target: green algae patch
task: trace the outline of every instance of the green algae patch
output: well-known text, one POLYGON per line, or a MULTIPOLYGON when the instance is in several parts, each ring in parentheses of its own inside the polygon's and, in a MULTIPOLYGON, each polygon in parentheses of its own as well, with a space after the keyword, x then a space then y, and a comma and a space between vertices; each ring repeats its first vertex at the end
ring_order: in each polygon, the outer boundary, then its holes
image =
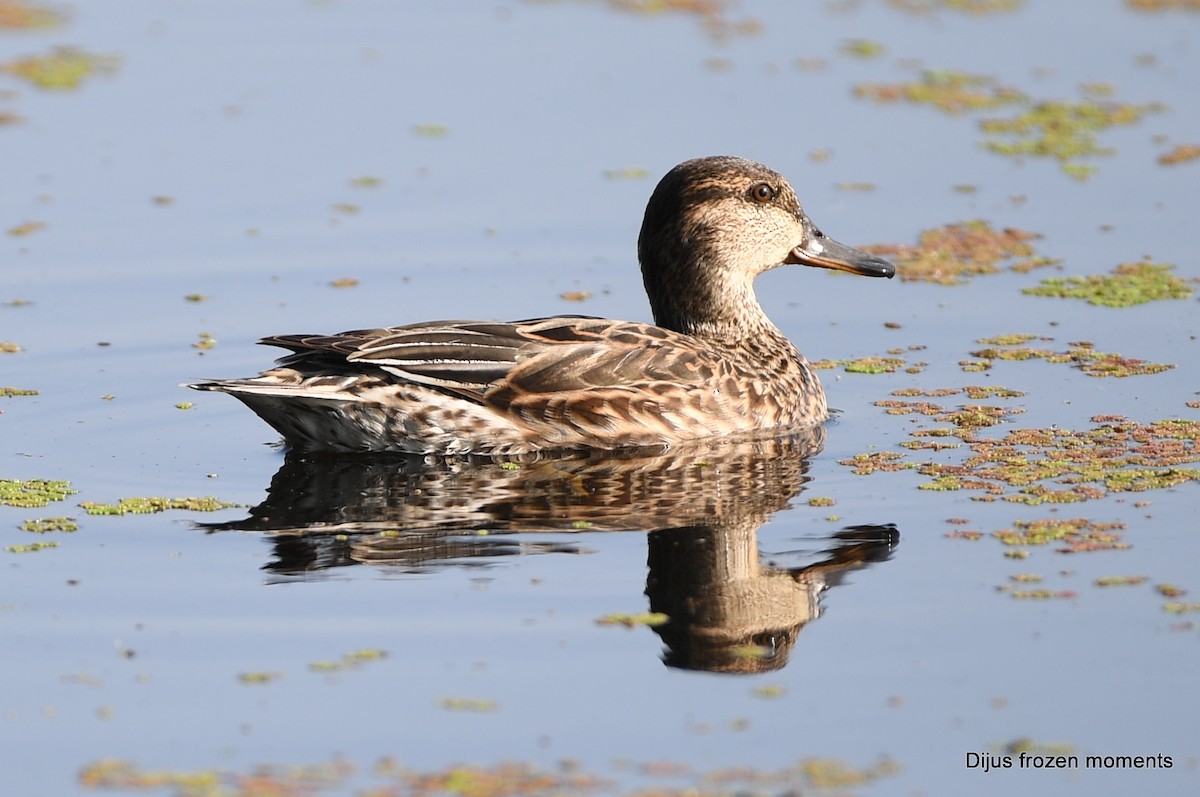
POLYGON ((1049 338, 1039 337, 1038 335, 1026 333, 1016 333, 1012 334, 1004 334, 980 339, 976 342, 991 346, 1019 346, 1036 339, 1049 340, 1049 338))
POLYGON ((898 765, 888 759, 883 759, 874 765, 863 767, 856 767, 840 759, 832 758, 813 758, 803 762, 800 768, 804 778, 804 783, 812 789, 839 793, 850 788, 866 786, 884 777, 897 775, 900 770, 898 765))
POLYGON ((335 674, 358 669, 368 663, 381 661, 389 655, 385 649, 371 649, 362 649, 343 654, 338 660, 313 662, 308 665, 309 671, 326 674, 335 674))
POLYGON ((919 464, 906 461, 903 453, 886 451, 855 454, 852 458, 839 460, 839 464, 854 468, 855 475, 868 475, 880 471, 887 472, 917 468, 919 464))
POLYGON ((1146 583, 1149 579, 1144 576, 1110 576, 1097 578, 1092 582, 1096 586, 1102 588, 1124 586, 1137 586, 1146 583))
POLYGON ((59 542, 38 542, 29 544, 22 544, 7 546, 5 550, 11 553, 31 553, 59 547, 59 542))
POLYGON ((454 712, 493 713, 499 710, 500 704, 496 701, 487 699, 452 697, 438 699, 437 704, 443 709, 454 712))
POLYGON ((210 512, 237 506, 235 503, 224 502, 210 496, 182 498, 143 497, 122 498, 115 504, 105 504, 93 502, 81 502, 79 506, 91 515, 151 514, 171 510, 210 512))
MULTIPOLYGON (((204 351, 210 350, 216 346, 218 341, 208 332, 202 332, 198 334, 198 341, 191 343, 192 347, 204 351)), ((194 301, 203 301, 202 297, 194 301)))
POLYGON ((246 671, 238 674, 238 682, 247 685, 266 685, 282 679, 284 673, 269 671, 246 671))
POLYGON ((983 532, 971 530, 956 530, 954 531, 945 533, 943 536, 948 539, 960 539, 974 542, 983 539, 983 532))
POLYGON ((1127 307, 1159 300, 1191 298, 1195 290, 1191 282, 1172 274, 1174 264, 1142 262, 1120 264, 1108 275, 1071 276, 1041 280, 1041 285, 1023 289, 1025 295, 1083 299, 1093 305, 1111 307, 1127 307))
POLYGON ((46 54, 26 56, 0 64, 0 73, 7 73, 24 80, 41 89, 50 90, 72 90, 78 88, 84 80, 94 75, 116 72, 120 60, 113 56, 98 56, 75 48, 58 47, 46 54))
POLYGON ((1077 598, 1077 592, 1069 590, 1033 589, 1035 590, 1012 590, 1008 592, 1014 600, 1069 600, 1077 598))
POLYGON ((62 501, 77 491, 70 488, 70 482, 62 480, 45 480, 41 479, 25 480, 16 480, 0 479, 0 505, 27 508, 43 507, 53 501, 62 501))
POLYGON ((209 797, 217 794, 226 777, 215 771, 200 771, 196 772, 142 769, 128 762, 112 759, 106 759, 87 765, 80 773, 78 778, 81 785, 89 789, 126 790, 176 789, 176 793, 209 797))
POLYGON ((935 420, 950 423, 956 427, 968 429, 977 429, 995 425, 1014 415, 1026 412, 1023 408, 967 404, 956 410, 938 414, 934 416, 935 420))
POLYGON ((10 398, 13 397, 28 397, 41 395, 39 391, 34 389, 23 389, 12 387, 0 387, 0 397, 10 398))
POLYGON ((813 367, 819 370, 836 368, 841 367, 846 373, 874 374, 893 373, 906 364, 902 358, 869 356, 860 358, 835 360, 823 360, 812 363, 813 367))
POLYGON ((1012 228, 997 230, 984 220, 971 220, 922 231, 916 245, 884 244, 862 247, 868 251, 892 259, 896 266, 896 274, 905 282, 924 282, 943 285, 960 285, 977 276, 996 274, 1006 270, 1024 273, 1035 268, 1058 264, 1058 260, 1039 255, 1031 242, 1042 238, 1038 233, 1012 228))
POLYGON ((37 221, 27 221, 9 228, 5 232, 12 237, 25 237, 34 233, 44 230, 47 226, 45 222, 37 221))
POLYGON ((864 59, 869 59, 879 57, 884 53, 886 48, 883 44, 872 40, 860 39, 851 39, 843 42, 840 48, 840 52, 844 55, 855 58, 864 59))
POLYGON ((644 180, 650 178, 650 173, 647 169, 640 167, 620 167, 622 168, 606 169, 602 172, 602 176, 608 180, 644 180))
POLYGON ((450 133, 450 128, 444 124, 425 123, 421 124, 414 124, 411 128, 413 134, 423 138, 440 139, 448 137, 450 133))
MULTIPOLYGON (((964 394, 969 398, 977 400, 991 398, 1012 398, 1026 396, 1025 392, 1011 389, 1001 386, 983 386, 970 385, 959 388, 937 388, 933 389, 907 388, 892 391, 891 395, 899 397, 946 397, 964 394)), ((876 406, 889 406, 882 402, 876 402, 876 406)))
POLYGON ((855 96, 882 104, 906 103, 931 106, 943 112, 956 115, 1016 106, 1022 110, 1011 117, 981 119, 978 126, 984 135, 981 145, 988 151, 1011 158, 1047 158, 1057 160, 1063 173, 1075 179, 1084 180, 1093 175, 1098 168, 1087 159, 1114 154, 1115 148, 1100 146, 1099 134, 1111 128, 1135 124, 1149 114, 1163 111, 1163 106, 1155 103, 1138 105, 1112 100, 1115 90, 1107 84, 1085 84, 1079 88, 1080 99, 1037 99, 1017 89, 1006 86, 989 76, 950 71, 925 71, 916 81, 894 84, 860 84, 854 88, 855 96))
MULTIPOLYGON (((291 765, 257 764, 244 772, 232 770, 150 770, 124 760, 102 759, 81 768, 77 782, 84 789, 116 791, 163 791, 181 797, 310 797, 317 794, 358 794, 364 797, 446 797, 550 797, 616 794, 710 797, 734 794, 842 794, 901 773, 901 764, 884 756, 861 767, 837 758, 805 757, 773 770, 734 765, 700 773, 692 767, 667 760, 639 762, 622 759, 611 763, 611 777, 591 772, 576 760, 564 760, 551 767, 515 761, 490 765, 454 764, 441 769, 419 770, 405 765, 397 756, 387 755, 366 766, 341 757, 329 763, 291 765), (673 778, 670 789, 651 782, 646 788, 624 789, 612 777, 627 781, 631 774, 652 778, 673 778)), ((449 710, 474 710, 495 705, 490 702, 449 697, 438 704, 449 710)))
POLYGON ((596 624, 609 626, 620 625, 631 628, 639 625, 653 627, 664 625, 669 621, 668 615, 658 612, 650 612, 637 614, 617 613, 608 614, 596 619, 596 624))
POLYGON ((1200 421, 1171 418, 1144 424, 1119 416, 1093 416, 1094 427, 1078 431, 1059 427, 1011 429, 999 437, 985 437, 980 433, 992 421, 1004 417, 969 405, 956 412, 931 416, 940 421, 957 420, 956 425, 912 430, 916 443, 904 447, 936 454, 953 445, 928 445, 926 438, 951 438, 968 452, 957 462, 904 460, 903 455, 890 452, 863 453, 838 462, 864 476, 883 471, 911 469, 931 479, 918 489, 938 491, 975 491, 974 500, 989 501, 1001 500, 1030 506, 1075 504, 1115 494, 1136 493, 1200 483, 1200 468, 1188 467, 1200 462, 1200 421))
POLYGON ((79 527, 77 523, 73 518, 65 517, 50 517, 27 520, 18 527, 20 530, 39 534, 59 531, 64 532, 73 532, 78 531, 79 527))
MULTIPOLYGON (((1038 359, 1057 364, 1070 364, 1089 376, 1119 378, 1160 373, 1173 369, 1175 365, 1155 363, 1114 353, 1096 351, 1092 342, 1082 341, 1071 343, 1066 351, 1056 351, 1044 348, 1015 345, 1032 340, 1034 336, 1016 335, 980 339, 978 343, 990 343, 995 345, 970 352, 971 356, 980 359, 960 361, 959 365, 966 373, 991 369, 995 360, 1022 361, 1038 359)), ((1039 341, 1052 341, 1052 338, 1040 337, 1039 341)))
POLYGON ((965 73, 951 70, 926 70, 915 81, 895 84, 861 84, 854 87, 854 96, 883 104, 906 103, 932 106, 946 113, 957 114, 1025 103, 1027 99, 1023 93, 1001 84, 992 77, 965 73))
POLYGON ((1100 101, 1089 98, 1077 101, 1059 100, 1039 102, 1015 117, 1003 119, 987 119, 980 122, 981 129, 990 136, 983 143, 988 150, 1009 157, 1044 157, 1059 160, 1065 174, 1077 179, 1086 179, 1096 171, 1097 167, 1079 162, 1080 159, 1114 154, 1116 149, 1100 146, 1096 133, 1110 128, 1135 124, 1147 114, 1162 111, 1162 106, 1156 104, 1140 105, 1100 101))
POLYGON ((1126 526, 1117 522, 1100 523, 1083 518, 1064 519, 1048 518, 1031 521, 1016 521, 1012 527, 995 532, 991 535, 1007 546, 1034 547, 1055 544, 1061 546, 1055 549, 1062 553, 1077 553, 1086 551, 1127 549, 1131 546, 1121 540, 1120 533, 1126 526))

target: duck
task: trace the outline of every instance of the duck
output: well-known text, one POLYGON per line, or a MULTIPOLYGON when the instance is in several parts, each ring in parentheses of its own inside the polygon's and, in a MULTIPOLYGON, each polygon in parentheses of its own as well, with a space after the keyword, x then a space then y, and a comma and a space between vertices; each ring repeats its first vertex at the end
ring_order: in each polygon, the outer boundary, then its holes
POLYGON ((826 393, 809 362, 769 318, 754 294, 754 278, 782 265, 800 265, 891 279, 896 270, 888 260, 830 239, 808 218, 786 178, 760 163, 730 155, 690 159, 672 168, 657 184, 647 204, 636 248, 654 324, 572 315, 505 322, 446 320, 334 333, 266 336, 260 343, 290 351, 257 377, 200 381, 185 387, 232 394, 281 434, 289 449, 312 452, 393 452, 436 456, 479 455, 486 457, 661 447, 711 439, 764 439, 809 429, 828 420, 826 393))

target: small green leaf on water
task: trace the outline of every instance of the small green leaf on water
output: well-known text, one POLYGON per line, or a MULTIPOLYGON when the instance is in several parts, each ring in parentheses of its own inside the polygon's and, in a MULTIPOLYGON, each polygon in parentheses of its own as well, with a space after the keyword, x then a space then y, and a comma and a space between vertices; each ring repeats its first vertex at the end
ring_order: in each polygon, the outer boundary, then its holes
POLYGON ((500 705, 497 701, 485 699, 463 698, 440 698, 437 702, 440 707, 446 710, 456 712, 492 713, 499 710, 500 705))
POLYGON ((416 124, 411 127, 413 134, 427 138, 443 138, 449 135, 450 129, 446 125, 438 124, 416 124))
POLYGON ((863 39, 851 39, 843 42, 840 49, 841 53, 847 56, 865 59, 873 58, 882 55, 885 50, 884 45, 875 41, 863 39))
POLYGON ((7 546, 6 551, 14 553, 26 553, 35 552, 47 549, 51 549, 59 547, 59 542, 35 542, 37 543, 7 546))
POLYGON ((189 410, 194 408, 194 402, 181 402, 174 405, 177 409, 184 410, 189 410))
POLYGON ((1046 589, 1037 589, 1033 590, 1015 590, 1010 593, 1014 599, 1025 600, 1068 600, 1076 598, 1077 594, 1071 590, 1063 590, 1057 591, 1046 589))
POLYGON ((39 390, 27 389, 23 389, 12 387, 0 387, 0 397, 27 397, 40 395, 39 390))
POLYGON ((310 663, 308 666, 311 671, 328 674, 338 673, 356 669, 367 663, 383 660, 388 655, 386 650, 374 648, 353 651, 342 655, 340 660, 334 661, 325 660, 310 663))
POLYGON ((600 625, 622 625, 629 628, 639 625, 654 627, 662 625, 668 622, 669 618, 666 614, 655 612, 637 614, 615 613, 600 617, 595 622, 600 625))
POLYGON ((753 689, 753 696, 764 699, 777 699, 783 697, 786 693, 786 687, 779 684, 767 684, 769 685, 758 686, 753 689))
POLYGON ((238 674, 238 679, 240 683, 248 685, 264 685, 273 682, 282 678, 283 674, 279 672, 263 671, 246 671, 238 674))
POLYGON ((6 231, 8 235, 16 237, 23 237, 39 231, 46 227, 45 222, 35 221, 28 221, 10 228, 6 231))
POLYGON ((647 169, 639 167, 623 167, 625 168, 610 169, 604 170, 603 175, 605 179, 614 180, 639 180, 648 178, 651 175, 647 169))

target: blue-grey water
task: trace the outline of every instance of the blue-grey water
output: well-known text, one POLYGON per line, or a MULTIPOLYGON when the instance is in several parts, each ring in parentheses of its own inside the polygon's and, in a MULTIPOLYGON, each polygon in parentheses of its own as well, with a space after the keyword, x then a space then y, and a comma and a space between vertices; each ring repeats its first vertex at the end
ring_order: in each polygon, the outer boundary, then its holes
MULTIPOLYGON (((1092 415, 1197 419, 1200 324, 1195 297, 1118 309, 1020 294, 1047 275, 1100 273, 1147 256, 1194 282, 1200 162, 1161 166, 1155 159, 1178 144, 1200 144, 1200 12, 1135 10, 1130 3, 1028 1, 1009 11, 973 15, 936 2, 923 14, 881 1, 717 4, 722 36, 689 11, 634 12, 618 3, 146 2, 75 3, 59 28, 0 32, 0 64, 67 44, 120 62, 71 90, 44 90, 0 70, 0 108, 23 118, 0 126, 0 229, 40 221, 44 228, 0 236, 0 339, 22 349, 0 355, 0 384, 40 393, 0 399, 0 479, 68 479, 78 494, 44 508, 0 507, 0 792, 28 797, 90 793, 79 773, 106 758, 157 771, 242 773, 343 759, 358 773, 329 794, 377 785, 370 768, 388 756, 417 771, 513 760, 552 770, 565 758, 622 788, 722 788, 702 776, 725 766, 775 772, 812 758, 899 769, 849 791, 870 795, 1195 793, 1200 784, 1197 615, 1168 613, 1154 583, 1200 592, 1199 484, 1061 506, 973 502, 970 492, 927 492, 914 472, 858 476, 837 460, 900 447, 914 423, 871 405, 897 389, 998 385, 1026 391, 1008 428, 1089 428, 1092 415), (787 665, 741 676, 666 666, 663 640, 653 630, 596 625, 602 615, 648 611, 647 584, 660 574, 651 523, 609 532, 584 525, 497 535, 497 554, 358 564, 337 547, 284 567, 279 542, 260 532, 202 532, 196 522, 234 523, 262 502, 283 461, 273 431, 234 400, 177 387, 195 378, 251 375, 274 355, 252 343, 265 334, 332 331, 437 318, 519 318, 564 312, 647 320, 634 246, 643 206, 657 177, 682 159, 720 152, 754 158, 786 174, 821 229, 848 244, 914 243, 922 230, 973 218, 1041 233, 1037 252, 1063 260, 1060 272, 1004 273, 952 287, 781 269, 759 279, 758 291, 771 316, 811 359, 847 359, 902 349, 922 372, 873 375, 821 371, 831 403, 841 411, 803 475, 772 482, 782 503, 738 550, 793 570, 819 560, 841 527, 895 523, 900 541, 832 579, 819 610, 788 643, 787 665), (1081 84, 1111 83, 1115 102, 1165 105, 1135 125, 1103 131, 1095 176, 1075 181, 1051 159, 1010 160, 983 149, 977 120, 1013 110, 947 115, 925 105, 879 105, 853 96, 855 84, 911 82, 927 67, 988 75, 1037 99, 1079 99, 1081 84), (1104 380, 1049 362, 1000 362, 985 375, 959 369, 979 338, 1019 331, 1178 367, 1163 374, 1104 380), (1052 516, 1123 522, 1128 550, 1062 555, 1045 546, 1015 561, 988 532, 1052 516), (968 752, 1002 755, 1026 741, 1083 755, 1170 756, 1171 769, 971 769, 968 752), (78 502, 210 495, 242 506, 217 512, 89 517, 78 502), (1018 601, 996 588, 1029 571, 1074 598, 1018 601), (330 676, 309 667, 365 648, 387 656, 330 676), (67 515, 80 530, 37 535, 17 529, 26 519, 67 515), (850 39, 884 45, 875 59, 844 54, 850 39), (1095 579, 1145 575, 1145 585, 1098 588, 1095 579), (658 778, 635 764, 668 761, 682 774, 658 778), (986 532, 976 543, 944 536, 958 527, 986 532), (58 542, 33 553, 8 548, 58 542)), ((675 514, 711 493, 672 495, 675 514)))

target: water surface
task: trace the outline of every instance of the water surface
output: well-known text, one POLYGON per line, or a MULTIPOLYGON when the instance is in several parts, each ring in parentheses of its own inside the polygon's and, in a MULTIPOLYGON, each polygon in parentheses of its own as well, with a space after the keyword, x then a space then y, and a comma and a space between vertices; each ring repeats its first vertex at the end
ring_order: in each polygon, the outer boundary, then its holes
POLYGON ((1065 505, 978 501, 979 491, 928 491, 916 471, 859 475, 838 460, 899 447, 926 419, 872 406, 898 390, 1004 386, 1025 395, 986 403, 1025 410, 983 436, 1024 428, 1092 429, 1094 415, 1197 419, 1196 298, 1117 309, 1020 294, 1049 275, 1102 273, 1147 255, 1193 281, 1197 163, 1157 164, 1175 144, 1200 143, 1194 81, 1200 14, 1177 10, 1143 13, 1125 4, 1028 2, 988 15, 941 7, 919 14, 886 2, 743 4, 722 9, 714 27, 692 12, 635 13, 605 2, 473 3, 400 10, 393 3, 259 2, 79 4, 60 28, 0 32, 0 62, 70 44, 120 62, 72 90, 47 91, 0 73, 0 106, 25 120, 1 127, 3 228, 41 221, 45 227, 0 241, 0 302, 0 333, 23 351, 0 354, 0 383, 41 393, 0 400, 0 478, 67 479, 78 493, 43 509, 0 506, 0 547, 59 542, 35 553, 1 552, 3 793, 19 795, 90 793, 79 773, 109 758, 145 771, 224 772, 234 794, 237 773, 341 760, 354 771, 329 794, 394 783, 371 767, 389 757, 418 772, 513 761, 555 772, 564 759, 622 789, 735 788, 707 774, 734 766, 777 777, 737 788, 820 791, 797 765, 837 761, 878 778, 845 789, 864 794, 1194 794, 1198 780, 1195 614, 1171 614, 1155 584, 1199 592, 1196 482, 1065 505), (972 218, 1040 233, 1036 251, 1062 261, 1059 269, 989 275, 955 287, 787 270, 764 275, 757 288, 771 316, 811 359, 843 360, 898 351, 915 373, 820 372, 838 417, 807 450, 637 462, 637 467, 409 471, 404 463, 342 465, 286 461, 270 429, 233 400, 180 390, 182 381, 255 373, 272 358, 256 338, 443 318, 518 318, 565 312, 648 319, 633 250, 642 209, 656 178, 681 159, 718 152, 757 158, 787 175, 821 229, 848 244, 915 243, 921 231, 972 218), (1165 105, 1136 124, 1103 131, 1091 179, 1072 180, 1053 159, 1009 159, 984 150, 978 120, 1016 109, 947 115, 930 107, 855 99, 855 85, 915 81, 924 68, 987 75, 1036 99, 1080 99, 1082 84, 1112 84, 1111 102, 1165 105), (997 361, 987 373, 962 371, 979 339, 1012 332, 1044 336, 1055 351, 1086 339, 1099 350, 1177 366, 1163 374, 1098 379, 1062 363, 997 361), (1062 555, 1047 544, 1013 560, 992 532, 1054 517, 1123 523, 1123 549, 1062 555), (968 769, 967 752, 1001 755, 1024 748, 1080 755, 1171 756, 1172 769, 968 769), (216 512, 90 517, 76 503, 211 495, 240 506, 216 512), (16 528, 28 518, 74 516, 80 530, 34 535, 16 528), (671 613, 675 628, 597 624, 598 617, 671 613), (1054 597, 1015 599, 1013 576, 1033 573, 1054 597), (874 59, 845 53, 848 39, 882 44, 874 59), (1146 583, 1101 588, 1096 579, 1134 576, 1146 583), (977 542, 945 537, 964 528, 984 533, 977 542))

